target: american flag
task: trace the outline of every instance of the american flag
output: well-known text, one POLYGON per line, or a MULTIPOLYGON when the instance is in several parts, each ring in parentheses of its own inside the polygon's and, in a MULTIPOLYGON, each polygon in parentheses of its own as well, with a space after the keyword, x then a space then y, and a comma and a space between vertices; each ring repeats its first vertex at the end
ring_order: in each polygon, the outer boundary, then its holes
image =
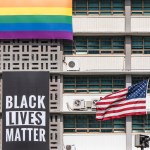
POLYGON ((119 91, 106 96, 96 103, 96 120, 105 120, 121 118, 123 117, 135 115, 146 115, 146 99, 148 84, 148 80, 145 80, 141 82, 127 88, 123 89, 119 91))

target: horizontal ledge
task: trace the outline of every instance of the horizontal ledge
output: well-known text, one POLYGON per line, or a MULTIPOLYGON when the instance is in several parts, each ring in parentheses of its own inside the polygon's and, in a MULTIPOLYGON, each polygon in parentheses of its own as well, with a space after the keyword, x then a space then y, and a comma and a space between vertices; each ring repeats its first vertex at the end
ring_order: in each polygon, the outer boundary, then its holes
MULTIPOLYGON (((150 70, 117 70, 109 69, 107 70, 97 70, 81 71, 49 71, 49 74, 56 75, 94 75, 92 74, 97 75, 113 75, 111 74, 120 75, 150 75, 150 70)), ((46 71, 47 70, 33 70, 33 72, 46 71)), ((27 71, 22 70, 18 70, 24 72, 28 71, 32 72, 31 70, 25 70, 27 71)), ((8 72, 6 71, 0 71, 0 75, 4 72, 8 72)), ((13 70, 10 71, 18 72, 19 71, 13 70)), ((53 111, 56 112, 58 111, 53 111)))
POLYGON ((96 111, 62 111, 62 114, 96 114, 96 111))
POLYGON ((75 110, 77 111, 56 111, 58 112, 53 111, 48 113, 53 114, 79 114, 77 113, 84 114, 95 114, 97 112, 95 111, 79 111, 75 110))
POLYGON ((72 17, 73 19, 77 19, 80 18, 78 19, 83 18, 87 19, 90 18, 100 18, 98 19, 103 18, 107 18, 105 19, 111 18, 118 19, 116 18, 121 18, 125 19, 125 16, 124 15, 116 16, 108 16, 104 15, 106 16, 98 15, 79 15, 81 16, 77 15, 73 15, 72 17))
POLYGON ((149 36, 150 34, 150 32, 74 32, 74 34, 73 32, 74 36, 84 36, 82 35, 86 36, 90 35, 91 36, 106 35, 110 35, 108 36, 115 35, 130 36, 134 35, 143 36, 149 36))
POLYGON ((119 70, 100 70, 98 71, 95 70, 91 71, 68 71, 60 72, 60 74, 65 75, 93 75, 94 72, 94 75, 113 75, 111 74, 120 75, 148 75, 150 74, 150 70, 144 71, 145 70, 135 71, 125 70, 127 71, 119 70))
MULTIPOLYGON (((73 110, 71 111, 57 111, 56 112, 54 111, 48 113, 52 114, 96 114, 96 110, 81 110, 83 111, 79 110, 73 110)), ((150 114, 150 110, 148 109, 146 110, 148 114, 150 114)))

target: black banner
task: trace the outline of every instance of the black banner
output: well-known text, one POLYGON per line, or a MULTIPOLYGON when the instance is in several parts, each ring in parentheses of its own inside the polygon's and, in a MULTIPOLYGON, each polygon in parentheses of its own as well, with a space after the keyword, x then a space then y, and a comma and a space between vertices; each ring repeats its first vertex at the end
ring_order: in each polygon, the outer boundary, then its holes
POLYGON ((2 115, 3 123, 3 135, 2 150, 49 150, 49 72, 4 72, 2 77, 3 79, 3 111, 2 115))

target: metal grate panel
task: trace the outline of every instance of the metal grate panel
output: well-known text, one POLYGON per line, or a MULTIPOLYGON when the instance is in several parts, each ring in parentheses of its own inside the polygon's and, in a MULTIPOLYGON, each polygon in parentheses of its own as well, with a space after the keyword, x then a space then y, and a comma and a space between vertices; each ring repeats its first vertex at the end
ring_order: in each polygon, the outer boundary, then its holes
POLYGON ((2 111, 2 78, 0 74, 0 114, 2 111))
POLYGON ((60 42, 56 40, 1 40, 0 43, 0 67, 1 71, 60 71, 61 67, 61 61, 62 53, 60 49, 60 42))
POLYGON ((50 97, 49 95, 50 99, 49 101, 50 103, 50 112, 56 111, 60 111, 60 107, 61 97, 62 93, 61 92, 62 86, 61 88, 62 84, 60 75, 51 75, 50 78, 50 85, 49 83, 50 87, 50 97))
POLYGON ((50 117, 50 150, 62 150, 62 116, 57 114, 51 114, 50 117))
POLYGON ((0 114, 0 150, 2 150, 2 116, 0 114))

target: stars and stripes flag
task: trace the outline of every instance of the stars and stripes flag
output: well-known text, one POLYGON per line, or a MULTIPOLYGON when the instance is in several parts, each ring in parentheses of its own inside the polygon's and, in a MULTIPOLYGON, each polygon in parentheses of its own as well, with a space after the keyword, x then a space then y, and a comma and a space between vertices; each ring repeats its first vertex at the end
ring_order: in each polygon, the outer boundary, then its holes
POLYGON ((96 103, 96 120, 105 120, 121 118, 123 117, 135 115, 146 115, 146 99, 148 84, 148 80, 144 80, 144 81, 138 83, 132 86, 130 86, 127 88, 123 89, 119 91, 106 96, 96 103))

